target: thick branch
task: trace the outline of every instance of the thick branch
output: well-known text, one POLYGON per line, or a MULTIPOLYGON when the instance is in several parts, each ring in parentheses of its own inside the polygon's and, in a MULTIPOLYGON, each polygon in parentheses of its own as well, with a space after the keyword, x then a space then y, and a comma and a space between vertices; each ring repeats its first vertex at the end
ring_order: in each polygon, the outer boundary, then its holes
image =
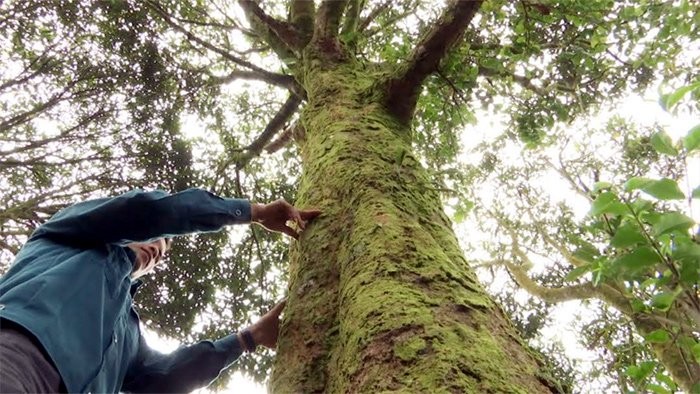
POLYGON ((571 300, 583 300, 597 297, 596 296, 595 288, 590 283, 576 284, 576 285, 553 288, 540 285, 531 278, 521 266, 503 260, 503 263, 519 285, 529 293, 549 303, 558 303, 571 300))
POLYGON ((325 40, 337 37, 340 21, 344 10, 349 0, 324 0, 319 7, 316 18, 314 36, 314 40, 325 40))
POLYGON ((274 140, 267 144, 264 149, 268 153, 273 153, 281 149, 285 146, 290 142, 291 142, 296 131, 295 132, 295 128, 302 127, 296 122, 291 125, 285 128, 281 134, 274 140))
MULTIPOLYGON (((626 315, 631 316, 633 310, 630 304, 624 295, 611 286, 606 284, 602 284, 598 286, 593 286, 589 281, 579 287, 570 287, 573 289, 579 289, 575 294, 581 295, 584 290, 591 292, 583 298, 576 296, 577 299, 596 298, 608 303, 616 308, 626 315)), ((545 298, 537 292, 541 292, 546 295, 548 290, 555 290, 540 286, 533 281, 521 267, 513 265, 512 263, 506 262, 505 264, 521 286, 533 294, 545 298), (525 286, 537 286, 542 289, 529 289, 525 286), (523 272, 516 272, 518 268, 523 272), (522 278, 524 284, 519 283, 522 278), (510 270, 515 267, 516 271, 510 270), (528 284, 528 280, 533 283, 528 284)), ((511 238, 511 248, 513 255, 525 263, 526 266, 532 266, 532 263, 527 255, 521 248, 516 234, 514 230, 510 228, 506 228, 511 238)), ((574 298, 562 298, 560 301, 568 300, 574 298)))
POLYGON ((359 22, 359 17, 363 7, 364 7, 365 0, 350 0, 346 14, 342 30, 342 35, 349 35, 357 31, 358 26, 359 22))
POLYGON ((212 76, 212 80, 220 84, 227 83, 238 79, 263 81, 269 84, 286 88, 292 90, 295 86, 296 82, 293 77, 285 74, 276 74, 274 73, 262 74, 256 71, 240 70, 235 70, 224 76, 212 76))
POLYGON ((270 121, 258 138, 245 148, 247 152, 243 157, 239 158, 237 165, 240 168, 244 167, 250 160, 260 154, 266 145, 268 145, 272 139, 284 126, 295 113, 301 101, 296 95, 292 94, 288 98, 287 100, 276 114, 270 121))
POLYGON ((292 0, 290 8, 290 20, 299 33, 300 43, 300 47, 304 47, 310 42, 313 33, 315 13, 314 1, 304 0, 292 0))
POLYGON ((429 75, 437 70, 440 62, 459 41, 481 4, 482 0, 453 0, 435 25, 416 46, 407 64, 403 66, 398 76, 389 80, 387 84, 387 91, 386 106, 401 122, 408 123, 412 117, 421 87, 422 83, 429 75))
POLYGON ((239 0, 239 4, 244 11, 248 20, 253 28, 273 49, 283 60, 296 58, 294 51, 300 49, 300 38, 298 33, 293 25, 284 21, 279 20, 266 14, 254 0, 239 0))

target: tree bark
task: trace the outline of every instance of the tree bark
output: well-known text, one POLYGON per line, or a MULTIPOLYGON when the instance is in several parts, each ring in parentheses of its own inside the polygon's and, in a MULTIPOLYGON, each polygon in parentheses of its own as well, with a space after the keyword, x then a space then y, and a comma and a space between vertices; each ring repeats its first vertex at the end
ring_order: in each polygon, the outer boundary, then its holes
POLYGON ((270 388, 273 393, 440 392, 469 393, 545 393, 562 391, 544 370, 542 362, 524 344, 503 312, 482 288, 463 255, 440 200, 424 168, 412 153, 410 128, 390 114, 384 104, 379 77, 353 61, 325 66, 318 59, 307 62, 303 82, 309 98, 300 120, 306 132, 300 144, 303 167, 297 206, 322 208, 324 214, 311 224, 292 248, 289 271, 290 291, 270 388))

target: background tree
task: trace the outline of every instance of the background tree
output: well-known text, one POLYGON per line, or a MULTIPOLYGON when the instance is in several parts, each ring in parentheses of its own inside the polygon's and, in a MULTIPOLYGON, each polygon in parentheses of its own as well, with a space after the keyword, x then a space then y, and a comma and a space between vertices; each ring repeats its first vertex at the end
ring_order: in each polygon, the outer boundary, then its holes
MULTIPOLYGON (((483 263, 484 268, 505 267, 518 287, 549 304, 557 304, 571 300, 583 301, 589 316, 580 326, 585 344, 598 351, 609 377, 612 371, 614 386, 622 392, 633 390, 673 393, 678 386, 688 392, 697 391, 698 373, 698 270, 700 266, 700 248, 694 232, 698 225, 687 215, 692 213, 692 200, 700 196, 688 180, 688 169, 697 168, 697 154, 700 131, 696 126, 676 144, 659 126, 646 128, 614 116, 602 128, 573 135, 558 134, 556 149, 533 151, 526 149, 516 158, 492 144, 479 150, 487 157, 499 157, 498 162, 472 169, 496 182, 494 204, 484 200, 478 205, 483 231, 499 234, 485 243, 493 260, 483 263), (558 179, 570 191, 554 193, 543 188, 543 181, 551 183, 558 179)), ((524 330, 535 333, 547 323, 547 310, 537 305, 532 312, 521 310, 524 330)), ((597 368, 589 372, 587 379, 604 371, 597 368)), ((694 113, 695 102, 685 110, 694 113)), ((512 298, 515 292, 509 291, 503 297, 512 298)), ((672 97, 675 93, 664 97, 667 104, 672 97)))
MULTIPOLYGON (((159 276, 148 285, 142 308, 145 320, 179 339, 192 340, 194 335, 220 335, 245 323, 245 316, 283 292, 280 280, 290 271, 291 297, 279 361, 293 355, 309 357, 288 362, 299 386, 291 385, 292 378, 279 376, 280 385, 333 390, 351 381, 364 384, 404 385, 417 370, 404 373, 406 364, 440 357, 444 371, 411 383, 430 385, 447 376, 458 390, 475 383, 497 391, 501 384, 519 384, 482 362, 487 356, 460 354, 468 338, 481 338, 486 329, 450 319, 446 312, 426 307, 425 298, 439 294, 472 322, 501 313, 484 297, 451 234, 450 223, 440 211, 440 195, 463 216, 470 204, 464 197, 472 179, 456 163, 460 128, 485 110, 510 118, 509 138, 521 138, 533 147, 546 141, 545 131, 595 110, 603 102, 630 90, 643 90, 656 78, 687 78, 694 67, 678 54, 697 33, 697 14, 688 2, 523 2, 488 1, 477 10, 479 2, 450 2, 439 9, 431 2, 298 1, 254 2, 119 1, 7 1, 1 6, 2 74, 3 201, 13 208, 3 220, 3 261, 7 263, 32 227, 63 204, 93 195, 109 194, 136 186, 179 190, 191 186, 205 186, 219 193, 261 200, 282 197, 323 208, 328 212, 293 252, 290 270, 285 267, 286 251, 277 238, 238 232, 181 240, 168 263, 173 274, 159 276), (369 284, 400 284, 386 296, 396 301, 374 307, 358 302, 356 295, 373 296, 369 284), (358 361, 332 355, 349 348, 348 355, 378 368, 390 361, 397 376, 374 378, 371 368, 361 371, 352 366, 358 361), (352 377, 331 373, 338 367, 357 372, 352 377), (364 321, 375 325, 364 332, 351 325, 364 321), (291 352, 290 342, 308 346, 291 352), (338 172, 330 171, 338 159, 338 172), (317 313, 302 316, 303 309, 317 313)), ((536 366, 523 361, 523 379, 533 378, 536 366)), ((248 362, 244 367, 260 376, 266 366, 248 362)), ((476 348, 499 349, 490 342, 476 348)), ((507 339, 518 350, 520 341, 507 339)))

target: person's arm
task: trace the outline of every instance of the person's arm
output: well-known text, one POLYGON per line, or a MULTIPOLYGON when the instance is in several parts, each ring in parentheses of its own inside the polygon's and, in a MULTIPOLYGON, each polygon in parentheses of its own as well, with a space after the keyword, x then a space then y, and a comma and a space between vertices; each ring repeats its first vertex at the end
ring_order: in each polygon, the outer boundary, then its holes
POLYGON ((225 225, 237 223, 249 223, 251 219, 251 205, 249 200, 222 198, 201 189, 189 189, 172 195, 162 191, 147 192, 135 190, 113 198, 100 199, 82 202, 66 208, 59 212, 37 229, 32 238, 43 236, 55 237, 68 242, 95 243, 118 243, 141 242, 153 239, 199 232, 219 231, 225 225))
POLYGON ((181 347, 169 354, 161 353, 149 348, 142 336, 140 340, 138 358, 129 369, 123 383, 121 391, 137 393, 178 393, 189 392, 208 385, 217 378, 220 372, 237 360, 243 352, 242 346, 236 334, 232 334, 216 341, 203 341, 193 345, 181 347))
POLYGON ((150 349, 141 335, 137 359, 131 364, 123 383, 121 391, 137 393, 158 393, 189 392, 208 385, 218 377, 221 371, 225 369, 238 359, 244 350, 254 351, 257 344, 270 348, 275 348, 279 329, 279 316, 286 303, 281 302, 265 314, 260 320, 244 331, 248 331, 253 343, 247 343, 240 333, 230 335, 216 341, 203 341, 194 345, 182 347, 169 354, 163 354, 150 349))

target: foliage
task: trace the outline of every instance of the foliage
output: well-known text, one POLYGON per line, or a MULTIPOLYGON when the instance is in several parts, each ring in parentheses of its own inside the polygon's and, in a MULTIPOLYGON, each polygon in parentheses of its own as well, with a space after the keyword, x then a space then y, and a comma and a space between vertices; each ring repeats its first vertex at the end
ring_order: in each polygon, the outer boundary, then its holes
MULTIPOLYGON (((534 296, 534 302, 516 314, 536 313, 540 328, 553 317, 540 307, 543 300, 552 306, 568 300, 584 300, 591 312, 581 326, 583 342, 605 362, 604 367, 578 371, 580 380, 590 379, 606 382, 621 391, 673 392, 681 386, 687 390, 697 382, 697 358, 700 305, 698 298, 700 251, 697 222, 688 216, 698 186, 680 184, 697 161, 696 127, 674 143, 664 130, 654 127, 646 130, 613 117, 603 130, 588 130, 576 137, 563 136, 550 150, 526 151, 522 163, 503 163, 480 169, 482 176, 495 177, 503 196, 497 204, 480 201, 476 209, 491 218, 482 221, 482 228, 496 228, 505 234, 501 245, 488 243, 487 247, 494 260, 485 266, 505 266, 515 282, 534 296), (557 195, 538 182, 539 177, 557 178, 569 184, 568 198, 560 192, 558 202, 550 199, 557 195), (589 303, 596 298, 600 303, 589 303)), ((486 146, 481 146, 482 155, 493 155, 486 146)), ((506 306, 513 290, 502 296, 506 306)))

